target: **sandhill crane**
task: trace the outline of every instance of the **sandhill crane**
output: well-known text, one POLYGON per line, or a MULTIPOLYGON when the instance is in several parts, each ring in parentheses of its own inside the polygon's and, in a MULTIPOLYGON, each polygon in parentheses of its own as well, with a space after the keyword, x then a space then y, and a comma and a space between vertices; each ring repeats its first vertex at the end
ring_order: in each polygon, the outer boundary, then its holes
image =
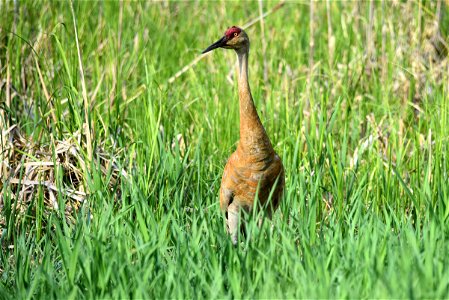
POLYGON ((220 191, 220 208, 226 214, 227 228, 233 244, 237 244, 239 228, 239 215, 241 208, 250 213, 254 205, 254 201, 259 201, 258 206, 266 209, 266 215, 270 218, 279 205, 284 187, 284 168, 281 160, 274 150, 270 140, 261 122, 254 104, 248 81, 248 59, 250 44, 248 36, 241 28, 234 26, 227 29, 223 37, 202 52, 206 53, 217 48, 234 49, 237 53, 239 64, 238 90, 239 94, 240 138, 236 151, 230 156, 224 170, 220 191))

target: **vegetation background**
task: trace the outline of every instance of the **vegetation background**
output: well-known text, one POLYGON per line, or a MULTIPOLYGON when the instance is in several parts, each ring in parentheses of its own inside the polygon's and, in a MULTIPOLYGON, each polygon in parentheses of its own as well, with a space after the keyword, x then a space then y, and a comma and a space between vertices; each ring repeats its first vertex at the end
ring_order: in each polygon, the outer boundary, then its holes
POLYGON ((0 298, 285 298, 449 298, 449 150, 448 57, 449 5, 448 1, 381 1, 202 2, 163 2, 27 1, 0 1, 0 164, 0 298), (223 165, 238 141, 238 102, 235 78, 235 53, 223 50, 200 58, 200 51, 221 36, 228 26, 246 24, 251 41, 250 78, 253 94, 262 120, 286 168, 286 197, 272 223, 259 228, 251 222, 248 236, 234 249, 226 233, 217 198, 223 165))

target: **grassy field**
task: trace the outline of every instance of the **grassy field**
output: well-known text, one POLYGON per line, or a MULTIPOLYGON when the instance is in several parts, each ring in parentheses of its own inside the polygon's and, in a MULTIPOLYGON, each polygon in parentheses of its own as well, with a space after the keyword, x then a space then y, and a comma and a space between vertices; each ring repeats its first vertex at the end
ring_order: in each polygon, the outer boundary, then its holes
POLYGON ((74 2, 56 1, 0 1, 0 123, 1 135, 0 172, 0 299, 47 298, 449 298, 449 122, 447 37, 449 32, 449 2, 417 1, 327 2, 292 1, 278 7, 278 2, 74 2), (237 146, 239 117, 235 69, 236 55, 231 51, 217 50, 173 78, 231 25, 244 25, 272 11, 246 30, 251 39, 250 82, 261 119, 286 168, 286 195, 273 221, 258 228, 253 221, 237 247, 232 247, 218 203, 218 192, 224 163, 237 146))

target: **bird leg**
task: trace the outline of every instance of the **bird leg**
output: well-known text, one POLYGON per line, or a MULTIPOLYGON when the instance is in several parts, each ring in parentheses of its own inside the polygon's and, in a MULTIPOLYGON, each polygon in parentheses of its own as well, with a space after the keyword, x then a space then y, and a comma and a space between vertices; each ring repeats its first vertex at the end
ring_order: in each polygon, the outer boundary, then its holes
POLYGON ((227 216, 229 217, 227 219, 228 231, 231 237, 231 242, 232 240, 233 245, 236 245, 238 241, 239 221, 239 206, 234 202, 228 206, 227 216))

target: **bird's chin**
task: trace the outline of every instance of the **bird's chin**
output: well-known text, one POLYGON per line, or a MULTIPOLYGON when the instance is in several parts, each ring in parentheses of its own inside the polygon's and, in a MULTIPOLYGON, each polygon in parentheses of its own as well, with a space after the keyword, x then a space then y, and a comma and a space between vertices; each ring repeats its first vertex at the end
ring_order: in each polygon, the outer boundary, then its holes
POLYGON ((236 47, 232 48, 236 51, 237 54, 242 54, 246 52, 248 52, 248 47, 244 46, 240 46, 242 47, 234 48, 236 47))

